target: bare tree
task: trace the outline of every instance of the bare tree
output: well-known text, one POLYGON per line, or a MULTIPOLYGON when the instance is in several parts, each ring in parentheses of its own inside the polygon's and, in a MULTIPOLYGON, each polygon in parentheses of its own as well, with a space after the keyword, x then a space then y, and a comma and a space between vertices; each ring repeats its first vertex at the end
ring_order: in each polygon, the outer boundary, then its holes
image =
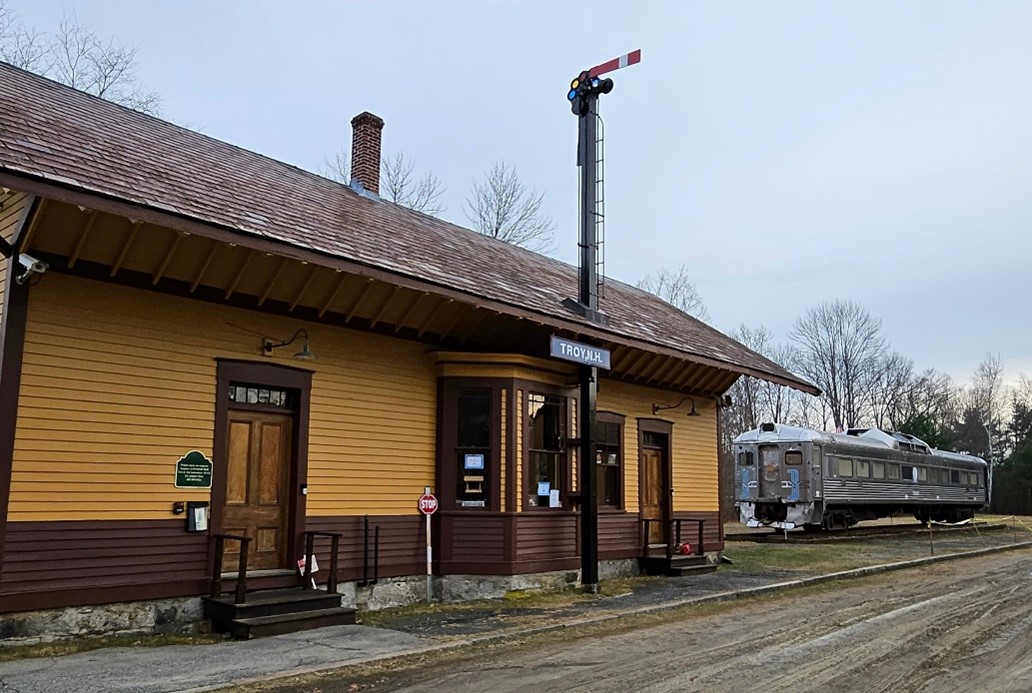
POLYGON ((384 158, 381 167, 381 194, 384 198, 418 212, 436 216, 443 212, 445 208, 439 200, 445 190, 438 179, 430 171, 417 181, 414 176, 414 164, 400 151, 396 155, 384 158))
MULTIPOLYGON (((381 163, 380 194, 382 198, 421 213, 437 216, 446 209, 439 199, 446 190, 433 173, 427 173, 417 181, 414 176, 414 164, 400 151, 393 156, 385 156, 381 163)), ((324 158, 319 170, 321 175, 346 185, 350 183, 349 155, 342 148, 331 157, 324 158)))
POLYGON ((914 379, 912 361, 896 351, 885 355, 877 378, 873 379, 870 384, 872 390, 870 395, 871 415, 875 426, 882 429, 894 428, 892 421, 898 421, 903 402, 914 379))
POLYGON ((7 7, 6 0, 0 0, 0 58, 18 67, 35 72, 80 90, 139 111, 154 114, 160 112, 160 99, 156 93, 144 88, 136 75, 136 49, 128 44, 117 43, 113 38, 103 37, 89 25, 80 23, 74 13, 65 14, 54 33, 48 33, 17 23, 14 13, 7 7))
POLYGON ((319 167, 318 172, 322 176, 346 185, 350 183, 350 172, 348 155, 346 150, 342 149, 336 152, 333 156, 324 158, 322 163, 319 167))
POLYGON ((790 338, 799 346, 799 367, 803 374, 822 390, 822 397, 828 406, 836 429, 844 429, 858 425, 871 417, 871 396, 886 364, 887 343, 881 332, 881 322, 871 316, 865 308, 855 302, 838 300, 830 303, 822 303, 808 310, 794 325, 790 338))
POLYGON ((528 190, 513 167, 503 162, 497 162, 481 181, 475 181, 465 202, 465 212, 474 229, 481 233, 518 246, 545 253, 555 250, 554 223, 544 212, 542 208, 544 193, 539 193, 532 189, 528 190))
POLYGON ((0 59, 22 69, 38 73, 45 73, 48 66, 46 59, 48 50, 44 36, 35 27, 28 27, 16 23, 17 18, 7 5, 5 0, 0 0, 0 59))
MULTIPOLYGON (((703 321, 709 320, 709 314, 698 292, 696 285, 691 280, 689 271, 686 265, 682 265, 673 272, 664 267, 660 268, 656 272, 647 274, 637 283, 637 287, 655 295, 681 310, 703 321)), ((744 325, 739 330, 747 330, 744 325)))

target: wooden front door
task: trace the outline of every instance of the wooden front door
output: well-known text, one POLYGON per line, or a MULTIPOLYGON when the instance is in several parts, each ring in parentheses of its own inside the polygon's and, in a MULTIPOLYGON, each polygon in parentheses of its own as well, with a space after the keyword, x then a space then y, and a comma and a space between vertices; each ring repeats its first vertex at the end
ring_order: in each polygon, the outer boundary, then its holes
POLYGON ((669 494, 666 488, 663 450, 652 448, 642 448, 640 455, 639 479, 640 487, 640 518, 656 521, 649 523, 648 544, 665 543, 663 520, 666 519, 666 505, 669 494))
MULTIPOLYGON (((222 522, 223 532, 251 537, 247 569, 287 568, 287 557, 289 499, 288 488, 292 455, 292 417, 288 415, 238 411, 230 411, 227 441, 226 499, 222 522)), ((223 571, 235 572, 238 566, 239 546, 238 542, 227 542, 223 571)))

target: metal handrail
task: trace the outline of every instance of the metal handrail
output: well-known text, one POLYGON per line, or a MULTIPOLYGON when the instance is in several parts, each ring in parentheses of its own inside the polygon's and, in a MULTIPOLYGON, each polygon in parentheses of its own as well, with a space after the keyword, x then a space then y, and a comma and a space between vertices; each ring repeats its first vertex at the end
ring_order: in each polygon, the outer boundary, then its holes
POLYGON ((338 578, 338 568, 339 544, 342 534, 333 532, 305 530, 304 534, 306 538, 305 564, 303 577, 304 581, 303 588, 308 589, 314 588, 312 577, 311 565, 313 556, 314 540, 316 536, 329 537, 331 541, 331 549, 330 570, 327 585, 327 592, 332 593, 337 592, 338 578))
POLYGON ((226 539, 240 541, 240 548, 238 564, 237 583, 234 599, 235 604, 246 604, 246 574, 250 537, 239 535, 217 533, 212 535, 215 542, 214 562, 210 592, 212 599, 220 596, 222 588, 221 572, 226 539))

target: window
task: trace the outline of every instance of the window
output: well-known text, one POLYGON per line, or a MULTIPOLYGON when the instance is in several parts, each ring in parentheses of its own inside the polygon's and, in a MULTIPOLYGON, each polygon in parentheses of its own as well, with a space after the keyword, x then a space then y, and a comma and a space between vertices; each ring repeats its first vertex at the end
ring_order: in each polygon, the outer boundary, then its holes
POLYGON ((926 482, 928 480, 927 473, 927 468, 922 466, 917 467, 918 477, 918 481, 922 482, 926 482))
POLYGON ((594 436, 597 468, 596 489, 598 506, 622 507, 622 467, 623 463, 622 446, 622 417, 599 413, 594 436))
POLYGON ((859 478, 868 478, 870 475, 870 465, 869 461, 865 460, 856 460, 856 476, 859 478))
POLYGON ((785 461, 787 465, 798 465, 802 464, 802 453, 798 451, 791 451, 785 453, 785 461))
POLYGON ((488 477, 492 450, 490 446, 491 432, 491 390, 487 389, 459 391, 457 399, 457 414, 456 463, 458 467, 457 479, 456 502, 457 507, 468 507, 481 508, 486 507, 488 496, 488 477))
POLYGON ((898 465, 890 463, 886 465, 887 469, 887 477, 890 479, 900 480, 900 469, 898 465))
POLYGON ((907 465, 901 465, 902 479, 906 481, 910 481, 914 480, 914 470, 913 466, 907 465))
POLYGON ((229 401, 239 404, 255 404, 266 405, 275 407, 290 408, 292 404, 289 400, 287 390, 234 383, 229 386, 229 401))
POLYGON ((951 483, 956 484, 960 484, 960 474, 959 470, 950 470, 951 479, 951 483))
POLYGON ((528 505, 532 507, 561 507, 561 493, 564 489, 564 463, 565 459, 563 418, 565 413, 565 402, 564 398, 531 392, 528 396, 528 424, 530 432, 529 449, 529 466, 528 481, 530 485, 527 495, 528 505))
POLYGON ((837 475, 843 477, 849 477, 853 476, 853 460, 849 459, 840 459, 838 461, 838 468, 837 475))
POLYGON ((885 463, 880 461, 875 461, 871 463, 872 477, 876 479, 885 479, 885 463))
POLYGON ((741 466, 752 466, 754 463, 754 455, 752 451, 741 451, 738 455, 738 464, 741 466))

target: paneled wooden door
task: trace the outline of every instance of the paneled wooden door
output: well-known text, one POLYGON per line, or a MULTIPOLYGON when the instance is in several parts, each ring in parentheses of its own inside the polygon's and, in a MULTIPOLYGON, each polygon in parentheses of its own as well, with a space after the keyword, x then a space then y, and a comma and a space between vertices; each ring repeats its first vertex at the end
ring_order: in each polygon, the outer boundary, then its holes
POLYGON ((665 543, 663 520, 667 518, 667 512, 666 504, 669 496, 666 486, 664 470, 664 450, 642 447, 640 455, 639 477, 640 483, 640 517, 644 519, 657 520, 649 523, 649 532, 648 543, 653 544, 665 543))
MULTIPOLYGON (((288 488, 292 455, 292 416, 286 415, 239 411, 229 411, 227 446, 226 498, 222 524, 224 533, 244 535, 251 538, 247 569, 271 569, 288 567, 286 560, 289 508, 288 488)), ((239 557, 238 542, 227 542, 223 571, 236 571, 239 557)))

